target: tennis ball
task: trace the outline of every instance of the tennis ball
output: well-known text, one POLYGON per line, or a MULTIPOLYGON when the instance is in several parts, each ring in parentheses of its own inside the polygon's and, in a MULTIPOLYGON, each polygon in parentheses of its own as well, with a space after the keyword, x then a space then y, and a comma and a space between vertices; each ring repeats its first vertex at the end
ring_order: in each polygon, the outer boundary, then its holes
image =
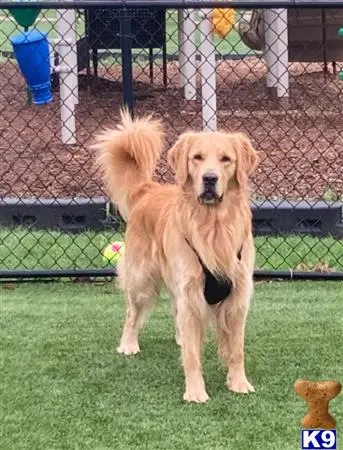
POLYGON ((116 264, 119 262, 120 257, 124 255, 125 251, 125 243, 121 241, 116 241, 106 246, 103 252, 103 258, 105 263, 116 264))

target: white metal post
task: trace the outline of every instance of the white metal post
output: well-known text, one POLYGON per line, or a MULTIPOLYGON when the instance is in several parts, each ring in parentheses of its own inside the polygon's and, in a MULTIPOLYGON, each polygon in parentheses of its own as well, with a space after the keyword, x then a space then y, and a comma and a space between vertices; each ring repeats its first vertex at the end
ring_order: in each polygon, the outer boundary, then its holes
POLYGON ((179 61, 180 81, 180 85, 184 90, 184 95, 187 100, 196 100, 196 73, 197 69, 196 64, 196 50, 195 37, 196 25, 193 10, 180 10, 178 15, 179 25, 178 23, 179 31, 179 61))
POLYGON ((200 71, 201 77, 202 116, 203 122, 203 130, 216 131, 217 127, 217 112, 216 89, 216 72, 215 49, 213 41, 213 30, 211 16, 211 10, 201 10, 199 27, 200 33, 200 42, 199 51, 201 59, 200 71))
POLYGON ((184 45, 185 38, 184 27, 184 18, 183 9, 180 9, 177 11, 178 15, 178 38, 179 50, 178 48, 179 53, 178 57, 179 65, 179 78, 180 88, 183 89, 185 85, 186 81, 184 73, 185 60, 184 45))
POLYGON ((288 55, 288 13, 287 9, 278 9, 277 26, 277 30, 279 38, 277 43, 278 65, 278 72, 277 95, 279 97, 289 97, 289 75, 288 64, 289 60, 288 55))
POLYGON ((264 11, 265 33, 265 44, 264 55, 267 66, 267 75, 266 84, 268 88, 276 87, 277 97, 288 97, 289 93, 288 51, 288 30, 287 9, 269 9, 264 11))
POLYGON ((276 20, 275 15, 275 10, 269 9, 265 9, 264 12, 265 36, 265 44, 264 55, 266 62, 267 67, 267 71, 266 84, 268 88, 275 86, 277 81, 277 47, 276 49, 277 36, 275 33, 275 29, 273 26, 274 21, 276 20))
POLYGON ((60 96, 61 118, 61 136, 63 144, 76 144, 75 106, 78 102, 78 78, 77 61, 76 38, 76 19, 75 10, 57 10, 56 30, 58 35, 56 42, 59 59, 59 65, 54 70, 59 73, 60 96))

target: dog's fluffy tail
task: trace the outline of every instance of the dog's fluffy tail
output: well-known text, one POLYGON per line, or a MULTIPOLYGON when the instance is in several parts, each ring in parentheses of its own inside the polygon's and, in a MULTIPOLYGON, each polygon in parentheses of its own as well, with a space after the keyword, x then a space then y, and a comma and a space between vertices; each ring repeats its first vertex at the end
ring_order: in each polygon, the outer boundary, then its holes
POLYGON ((121 123, 114 129, 109 129, 97 134, 95 143, 92 147, 96 150, 96 164, 101 173, 105 188, 112 201, 116 204, 124 220, 127 220, 131 205, 130 195, 140 184, 151 181, 162 147, 163 134, 161 122, 159 120, 155 120, 150 116, 132 120, 128 112, 124 110, 121 113, 121 123))

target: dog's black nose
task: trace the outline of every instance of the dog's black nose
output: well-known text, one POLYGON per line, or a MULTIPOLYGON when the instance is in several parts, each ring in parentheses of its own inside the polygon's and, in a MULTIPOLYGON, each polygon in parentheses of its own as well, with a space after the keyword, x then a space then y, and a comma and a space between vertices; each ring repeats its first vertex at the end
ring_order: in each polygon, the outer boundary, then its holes
POLYGON ((205 173, 203 176, 203 181, 205 185, 214 185, 216 184, 218 180, 218 176, 214 173, 212 173, 208 172, 210 173, 205 173))

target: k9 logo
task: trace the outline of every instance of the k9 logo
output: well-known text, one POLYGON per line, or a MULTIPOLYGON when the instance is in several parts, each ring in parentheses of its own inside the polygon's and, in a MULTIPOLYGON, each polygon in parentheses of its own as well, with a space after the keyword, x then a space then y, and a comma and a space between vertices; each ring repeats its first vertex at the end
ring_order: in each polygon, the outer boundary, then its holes
POLYGON ((302 429, 302 450, 314 449, 321 450, 329 449, 332 450, 336 450, 336 429, 330 430, 324 430, 302 429))

